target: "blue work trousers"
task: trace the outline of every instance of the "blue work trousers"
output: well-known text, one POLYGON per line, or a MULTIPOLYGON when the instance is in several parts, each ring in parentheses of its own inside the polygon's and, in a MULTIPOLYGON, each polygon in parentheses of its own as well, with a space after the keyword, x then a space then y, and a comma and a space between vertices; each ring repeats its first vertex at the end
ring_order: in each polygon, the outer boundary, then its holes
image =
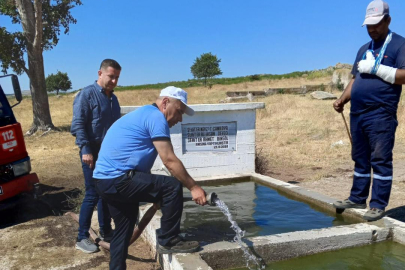
POLYGON ((393 155, 392 153, 394 145, 396 128, 398 124, 395 114, 389 112, 382 107, 378 108, 362 114, 357 115, 351 114, 350 119, 350 125, 353 143, 352 148, 352 158, 355 164, 352 189, 349 199, 356 203, 366 203, 369 193, 371 181, 371 168, 373 171, 373 175, 372 196, 370 202, 370 208, 376 208, 384 210, 389 201, 391 191, 393 175, 393 155))
MULTIPOLYGON (((93 173, 93 169, 90 169, 90 167, 82 161, 82 154, 80 150, 80 157, 82 164, 82 168, 84 176, 85 182, 85 195, 81 207, 79 217, 79 223, 78 236, 77 240, 80 241, 83 239, 89 238, 89 231, 91 224, 92 215, 96 205, 97 205, 98 217, 99 225, 101 233, 108 234, 111 230, 111 215, 110 215, 107 203, 103 201, 97 192, 96 193, 95 183, 92 177, 93 173)), ((92 144, 91 147, 93 156, 94 164, 95 165, 98 155, 100 148, 100 144, 92 144)))
POLYGON ((151 203, 160 202, 162 214, 161 221, 161 227, 157 238, 160 245, 166 246, 169 241, 177 236, 180 232, 180 225, 183 208, 183 193, 182 184, 176 179, 177 178, 132 171, 124 175, 113 179, 95 179, 97 190, 108 204, 110 212, 115 224, 115 231, 110 246, 110 270, 118 270, 126 269, 126 265, 125 261, 128 253, 128 247, 136 222, 138 214, 139 202, 149 202, 151 203))

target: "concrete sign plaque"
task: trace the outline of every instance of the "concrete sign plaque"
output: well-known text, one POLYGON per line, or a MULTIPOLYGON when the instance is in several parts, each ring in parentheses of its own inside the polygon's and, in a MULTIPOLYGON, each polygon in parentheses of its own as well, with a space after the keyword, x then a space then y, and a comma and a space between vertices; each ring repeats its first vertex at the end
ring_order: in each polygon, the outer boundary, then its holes
POLYGON ((216 123, 200 124, 196 123, 190 124, 182 124, 182 135, 183 153, 190 152, 199 152, 203 151, 216 152, 221 152, 236 151, 236 141, 237 127, 236 122, 224 122, 222 123, 216 123))

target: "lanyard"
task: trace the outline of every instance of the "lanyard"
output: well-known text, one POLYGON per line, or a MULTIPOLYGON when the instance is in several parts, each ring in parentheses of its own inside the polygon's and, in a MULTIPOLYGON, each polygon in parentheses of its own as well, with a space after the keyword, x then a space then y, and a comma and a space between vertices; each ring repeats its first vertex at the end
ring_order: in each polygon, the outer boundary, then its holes
MULTIPOLYGON (((388 45, 392 39, 392 33, 390 30, 383 45, 375 62, 373 69, 371 70, 371 74, 373 74, 375 75, 383 59, 386 49, 388 45)), ((363 55, 363 60, 367 58, 366 57, 367 52, 371 52, 374 56, 374 41, 373 39, 371 46, 371 51, 370 49, 366 51, 363 55)))

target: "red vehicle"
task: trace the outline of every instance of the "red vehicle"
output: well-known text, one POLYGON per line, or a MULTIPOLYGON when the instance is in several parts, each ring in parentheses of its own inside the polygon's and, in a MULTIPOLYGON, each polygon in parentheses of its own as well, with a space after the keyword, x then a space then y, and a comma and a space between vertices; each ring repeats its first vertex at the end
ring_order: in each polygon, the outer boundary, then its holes
POLYGON ((11 107, 4 92, 0 84, 0 210, 14 206, 18 200, 19 194, 30 192, 36 193, 39 189, 39 181, 36 173, 30 173, 31 169, 30 157, 28 156, 20 123, 17 122, 13 113, 12 108, 20 103, 22 99, 22 95, 18 79, 16 75, 6 75, 1 77, 11 77, 15 97, 18 102, 11 107))

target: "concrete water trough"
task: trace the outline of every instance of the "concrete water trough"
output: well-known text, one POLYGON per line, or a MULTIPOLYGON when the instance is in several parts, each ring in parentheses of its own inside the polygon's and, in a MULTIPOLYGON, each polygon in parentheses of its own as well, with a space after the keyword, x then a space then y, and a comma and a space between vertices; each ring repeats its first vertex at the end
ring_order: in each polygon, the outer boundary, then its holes
MULTIPOLYGON (((392 241, 401 244, 405 244, 405 224, 396 220, 387 217, 375 222, 364 222, 361 217, 366 210, 348 210, 338 215, 332 205, 333 199, 285 182, 257 174, 251 174, 249 183, 260 184, 265 187, 270 187, 279 192, 281 197, 286 196, 288 200, 294 200, 303 209, 311 208, 315 215, 324 215, 326 221, 321 224, 310 219, 300 221, 300 224, 292 224, 298 219, 293 217, 291 226, 277 228, 276 223, 263 235, 262 230, 267 231, 258 225, 244 227, 244 221, 238 222, 241 228, 247 231, 247 236, 244 240, 244 244, 266 265, 271 265, 272 263, 320 253, 367 245, 382 242, 392 241), (273 234, 270 229, 281 230, 285 232, 273 234), (328 226, 328 217, 332 218, 328 226), (301 226, 306 228, 299 230, 301 226)), ((182 224, 182 230, 192 239, 200 240, 203 248, 198 253, 167 255, 159 256, 164 269, 237 269, 247 266, 242 250, 238 244, 233 242, 229 227, 224 226, 227 220, 224 215, 222 223, 217 220, 211 224, 187 224, 186 220, 190 212, 186 203, 182 224), (218 239, 218 235, 221 230, 225 231, 222 239, 218 239), (204 228, 201 233, 198 228, 204 228)), ((160 226, 160 213, 158 212, 142 235, 150 244, 155 253, 155 232, 160 226)), ((247 213, 239 213, 247 210, 238 204, 232 214, 243 216, 247 213)), ((202 211, 206 211, 208 217, 213 210, 209 207, 205 207, 198 212, 203 216, 202 211)), ((141 209, 141 216, 148 209, 149 205, 143 205, 141 209)), ((240 181, 240 178, 228 178, 227 181, 240 181)), ((256 203, 253 198, 251 204, 254 209, 256 203)), ((216 180, 205 180, 202 184, 205 189, 204 183, 216 180)), ((225 193, 217 192, 219 198, 225 193)), ((380 269, 395 269, 393 268, 376 268, 380 269)), ((401 265, 405 268, 405 261, 401 265)), ((331 268, 319 268, 323 269, 333 269, 331 268)), ((224 179, 220 179, 222 184, 224 179)), ((216 190, 213 186, 211 190, 216 190)))
MULTIPOLYGON (((362 216, 366 210, 350 209, 338 215, 332 205, 334 199, 303 188, 255 173, 255 134, 256 110, 264 107, 264 103, 238 103, 229 104, 191 105, 196 112, 194 117, 184 116, 183 121, 171 129, 171 138, 176 155, 180 158, 191 175, 209 192, 216 192, 219 198, 229 205, 230 211, 242 229, 246 231, 246 236, 243 240, 243 244, 266 265, 305 256, 372 244, 378 242, 391 241, 405 245, 405 224, 387 217, 375 222, 364 223, 362 216)), ((160 262, 164 269, 201 269, 237 269, 246 267, 246 261, 243 255, 243 249, 232 240, 233 234, 227 219, 212 206, 196 207, 191 203, 185 203, 182 222, 182 231, 192 238, 200 240, 202 247, 199 252, 190 254, 158 255, 160 262)), ((156 252, 156 230, 160 228, 160 212, 158 211, 147 227, 142 235, 150 244, 152 251, 156 252)), ((152 169, 152 173, 165 174, 165 169, 158 158, 152 169)), ((142 205, 140 209, 140 220, 151 205, 142 205)), ((124 115, 138 107, 122 107, 121 111, 124 115)))
MULTIPOLYGON (((215 192, 220 200, 224 202, 232 215, 233 220, 237 222, 238 226, 245 231, 245 237, 263 236, 290 232, 325 228, 358 223, 357 219, 349 218, 345 218, 331 211, 325 211, 319 208, 294 199, 286 193, 272 189, 265 184, 256 181, 250 177, 237 179, 233 178, 229 179, 210 181, 205 181, 199 183, 207 193, 215 192)), ((191 201, 184 204, 182 220, 182 231, 204 245, 219 241, 232 241, 235 235, 235 231, 230 228, 230 223, 219 207, 212 207, 210 206, 202 207, 191 201)), ((190 192, 185 188, 183 192, 186 197, 190 192)))

